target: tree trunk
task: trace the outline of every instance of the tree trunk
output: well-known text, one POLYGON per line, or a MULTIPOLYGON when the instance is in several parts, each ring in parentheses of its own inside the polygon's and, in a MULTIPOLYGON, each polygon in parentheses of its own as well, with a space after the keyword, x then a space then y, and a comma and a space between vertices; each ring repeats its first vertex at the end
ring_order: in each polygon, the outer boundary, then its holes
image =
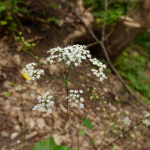
POLYGON ((111 60, 113 60, 120 55, 125 48, 133 41, 136 36, 142 33, 147 30, 150 26, 150 0, 147 0, 139 2, 138 6, 129 14, 125 17, 122 16, 119 20, 112 33, 107 40, 105 44, 107 48, 107 50, 111 60))

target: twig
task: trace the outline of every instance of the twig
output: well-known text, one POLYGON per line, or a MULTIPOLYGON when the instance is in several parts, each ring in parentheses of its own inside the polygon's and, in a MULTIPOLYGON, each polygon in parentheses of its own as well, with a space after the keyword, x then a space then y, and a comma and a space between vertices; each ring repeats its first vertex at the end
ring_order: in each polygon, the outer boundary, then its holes
MULTIPOLYGON (((86 46, 88 49, 90 47, 98 44, 99 43, 95 42, 87 45, 86 46)), ((101 42, 101 41, 100 40, 100 42, 101 42)))
MULTIPOLYGON (((105 0, 105 8, 104 12, 105 10, 104 16, 104 20, 102 30, 102 40, 101 45, 104 44, 105 38, 105 28, 106 24, 107 10, 107 0, 105 0)), ((97 38, 96 35, 95 37, 97 38)), ((93 31, 92 30, 92 32, 93 32, 93 31)), ((109 58, 109 57, 108 56, 108 58, 109 58)))
MULTIPOLYGON (((136 100, 142 105, 149 111, 150 111, 150 108, 146 105, 131 92, 128 88, 124 82, 123 78, 122 78, 115 68, 111 62, 107 52, 106 48, 104 44, 104 37, 102 37, 102 41, 100 42, 98 38, 97 38, 93 32, 90 27, 87 26, 77 12, 72 6, 70 3, 70 2, 67 1, 67 3, 72 10, 73 10, 76 15, 84 25, 86 28, 90 33, 97 43, 101 46, 104 53, 107 61, 111 68, 117 76, 123 85, 123 86, 126 90, 132 97, 133 98, 136 100)), ((104 22, 106 22, 106 16, 107 10, 107 6, 105 6, 105 11, 104 22)), ((105 27, 103 27, 102 35, 105 35, 105 27)), ((105 26, 105 23, 102 25, 105 26)), ((107 0, 105 0, 106 3, 107 0)))

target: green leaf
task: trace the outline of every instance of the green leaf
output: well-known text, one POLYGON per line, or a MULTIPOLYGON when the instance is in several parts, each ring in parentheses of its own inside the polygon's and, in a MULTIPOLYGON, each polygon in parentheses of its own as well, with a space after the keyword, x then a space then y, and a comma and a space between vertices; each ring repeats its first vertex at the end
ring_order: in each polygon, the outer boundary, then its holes
POLYGON ((0 25, 6 25, 7 23, 7 21, 3 20, 1 22, 0 20, 0 25))
POLYGON ((9 85, 13 86, 17 86, 18 85, 12 82, 10 82, 9 85))
POLYGON ((38 59, 38 56, 35 56, 35 59, 38 59))
POLYGON ((85 135, 85 132, 82 130, 80 130, 80 135, 85 135))
POLYGON ((71 150, 71 149, 65 146, 61 146, 63 145, 59 146, 55 146, 57 147, 53 150, 71 150))
POLYGON ((18 26, 17 25, 17 23, 15 22, 11 22, 11 26, 14 27, 18 26))
POLYGON ((10 95, 10 93, 9 92, 5 92, 4 95, 7 99, 10 95))
POLYGON ((92 140, 92 144, 94 145, 95 144, 95 140, 92 140))
POLYGON ((55 22, 53 23, 59 24, 60 21, 53 16, 54 17, 49 17, 47 20, 47 22, 55 22))
POLYGON ((38 141, 32 150, 71 150, 71 149, 65 146, 61 145, 57 146, 59 145, 55 145, 57 144, 55 143, 53 138, 51 137, 47 138, 43 143, 42 141, 38 141))
POLYGON ((55 3, 52 3, 48 6, 51 8, 56 8, 60 9, 60 6, 55 3))
POLYGON ((54 141, 52 137, 48 138, 44 141, 46 142, 38 141, 32 150, 43 150, 41 149, 46 150, 55 150, 53 149, 57 146, 54 141))
POLYGON ((7 29, 10 30, 14 30, 16 28, 12 26, 8 26, 7 29))
POLYGON ((0 6, 1 4, 0 8, 0 12, 1 12, 7 9, 5 5, 1 3, 0 6))
POLYGON ((90 121, 86 118, 82 118, 82 124, 89 128, 91 131, 93 127, 94 126, 92 126, 90 121))
POLYGON ((4 19, 9 20, 13 20, 13 17, 11 16, 6 16, 6 18, 4 19))

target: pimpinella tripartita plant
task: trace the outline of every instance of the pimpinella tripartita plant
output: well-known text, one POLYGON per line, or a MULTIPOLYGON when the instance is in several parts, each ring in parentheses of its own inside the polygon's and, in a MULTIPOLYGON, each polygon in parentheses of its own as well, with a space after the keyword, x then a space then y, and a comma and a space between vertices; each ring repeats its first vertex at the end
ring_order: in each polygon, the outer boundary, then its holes
MULTIPOLYGON (((101 82, 108 77, 105 76, 104 70, 107 66, 101 62, 97 59, 92 57, 89 50, 86 49, 86 46, 80 45, 74 45, 63 48, 58 47, 51 49, 47 52, 50 56, 46 58, 45 63, 53 64, 57 67, 58 62, 61 67, 61 71, 59 69, 60 77, 54 77, 45 75, 44 70, 38 68, 37 63, 32 62, 32 63, 25 65, 24 69, 22 69, 22 74, 26 74, 27 78, 26 82, 30 84, 31 83, 38 79, 45 80, 55 80, 63 83, 62 84, 59 89, 55 94, 51 93, 48 88, 47 91, 44 95, 39 95, 37 98, 37 104, 33 107, 33 111, 37 111, 38 108, 43 112, 47 111, 50 115, 53 111, 53 105, 57 104, 56 96, 59 91, 65 86, 66 96, 65 94, 67 109, 67 118, 70 125, 77 131, 77 136, 78 140, 76 148, 80 150, 79 135, 80 133, 83 137, 86 133, 81 129, 83 125, 92 130, 93 126, 89 120, 87 119, 88 111, 80 124, 73 124, 70 119, 70 109, 74 109, 75 106, 81 109, 84 109, 86 102, 90 99, 90 106, 89 110, 90 110, 93 100, 101 100, 105 106, 102 110, 103 115, 103 119, 110 121, 106 127, 108 129, 104 129, 99 133, 104 136, 102 136, 102 140, 97 149, 104 149, 110 146, 114 149, 116 149, 115 142, 119 139, 124 137, 128 133, 133 139, 135 135, 131 132, 134 128, 134 126, 138 127, 137 126, 142 123, 148 126, 149 122, 148 118, 150 117, 149 115, 138 123, 132 127, 126 129, 126 126, 131 126, 131 121, 128 116, 129 112, 128 114, 127 110, 123 116, 119 111, 111 114, 107 113, 107 106, 108 108, 107 102, 104 98, 104 94, 98 95, 95 86, 93 89, 87 88, 87 89, 91 94, 88 99, 85 99, 83 95, 85 91, 81 88, 72 89, 70 85, 71 79, 80 72, 76 72, 74 75, 70 74, 72 68, 78 67, 82 66, 83 62, 87 59, 92 63, 94 67, 90 69, 94 77, 98 77, 101 82), (117 134, 118 136, 116 139, 108 143, 105 142, 105 139, 111 134, 117 134)), ((50 149, 56 150, 61 149, 63 150, 67 149, 71 149, 64 146, 59 146, 54 142, 52 138, 48 138, 45 142, 38 142, 32 150, 40 150, 41 148, 45 150, 52 150, 50 149)))

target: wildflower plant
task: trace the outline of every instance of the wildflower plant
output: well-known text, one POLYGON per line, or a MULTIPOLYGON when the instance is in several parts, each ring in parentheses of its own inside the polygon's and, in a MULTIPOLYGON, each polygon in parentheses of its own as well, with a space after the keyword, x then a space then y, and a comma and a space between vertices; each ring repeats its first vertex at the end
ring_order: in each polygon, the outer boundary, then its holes
MULTIPOLYGON (((55 95, 51 94, 48 90, 44 95, 39 95, 37 98, 38 103, 33 108, 34 112, 35 111, 40 108, 42 112, 52 113, 52 106, 58 102, 55 99, 57 93, 61 90, 63 86, 65 86, 66 96, 65 96, 67 107, 67 115, 68 121, 73 128, 76 129, 78 137, 78 150, 80 149, 79 140, 79 132, 81 135, 85 135, 84 131, 80 129, 83 125, 88 127, 91 131, 93 127, 90 121, 85 117, 82 119, 82 123, 78 126, 76 126, 71 122, 70 118, 69 109, 73 109, 73 107, 77 107, 83 109, 86 107, 85 104, 87 100, 83 98, 84 90, 82 89, 72 89, 70 85, 71 78, 80 73, 78 72, 70 76, 71 69, 74 67, 80 67, 85 60, 87 59, 91 62, 94 67, 90 69, 94 76, 98 77, 100 81, 102 81, 107 78, 104 72, 106 67, 106 65, 101 62, 97 59, 92 57, 89 50, 86 49, 87 46, 75 44, 77 45, 68 46, 64 48, 57 47, 49 50, 47 53, 51 55, 45 59, 45 64, 51 63, 49 64, 55 66, 59 63, 62 69, 60 73, 61 77, 57 78, 56 77, 46 76, 44 70, 38 68, 38 64, 33 62, 26 65, 22 70, 22 74, 26 73, 26 82, 31 83, 38 79, 45 80, 56 80, 62 82, 62 85, 56 93, 55 95), (64 69, 63 65, 67 66, 68 70, 64 69)), ((130 137, 134 138, 133 133, 131 133, 135 126, 137 127, 138 125, 143 123, 145 125, 149 127, 150 123, 148 119, 150 115, 146 115, 145 118, 135 125, 133 125, 131 120, 129 116, 129 112, 126 110, 123 116, 119 111, 113 112, 115 113, 109 114, 107 111, 108 106, 108 102, 105 100, 104 93, 100 93, 102 94, 98 96, 96 86, 92 89, 87 87, 87 91, 91 93, 89 97, 90 107, 85 115, 87 116, 91 107, 92 101, 101 99, 103 103, 104 107, 102 109, 102 115, 104 120, 109 120, 108 126, 100 132, 104 137, 99 146, 102 150, 111 145, 114 150, 116 147, 114 144, 117 140, 124 137, 128 132, 130 135, 130 137), (106 138, 111 134, 120 135, 115 140, 109 143, 105 147, 101 147, 106 138)), ((40 145, 39 143, 36 145, 40 145)), ((33 149, 36 150, 36 148, 33 149)))

